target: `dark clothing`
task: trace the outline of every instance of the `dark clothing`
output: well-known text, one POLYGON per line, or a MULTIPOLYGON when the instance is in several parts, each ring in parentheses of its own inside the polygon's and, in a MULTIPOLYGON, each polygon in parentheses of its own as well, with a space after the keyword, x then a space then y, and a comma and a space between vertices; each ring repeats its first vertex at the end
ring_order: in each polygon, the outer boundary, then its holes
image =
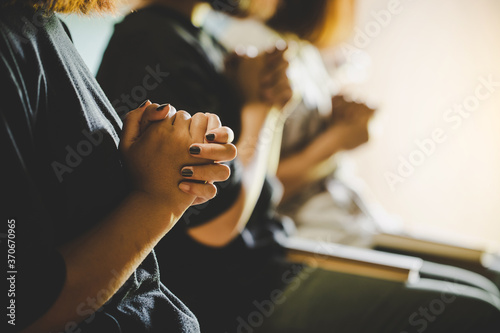
MULTIPOLYGON (((123 96, 130 96, 134 100, 130 107, 135 107, 146 98, 159 103, 169 102, 179 110, 184 109, 192 114, 200 111, 216 113, 223 124, 233 129, 236 142, 241 131, 241 104, 234 89, 224 75, 224 58, 227 52, 219 43, 180 14, 161 6, 151 6, 128 15, 123 21, 115 26, 115 31, 105 52, 97 77, 98 81, 118 112, 130 109, 123 106, 123 96), (147 93, 139 98, 134 98, 134 92, 139 91, 146 77, 150 76, 150 68, 154 68, 164 76, 152 89, 143 88, 147 93)), ((235 202, 241 188, 241 168, 237 161, 230 164, 233 172, 228 182, 216 183, 219 193, 214 199, 203 205, 190 208, 183 217, 186 226, 200 225, 216 216, 218 212, 228 209, 235 202)), ((259 209, 255 209, 256 215, 251 220, 260 222, 251 223, 244 238, 239 238, 249 247, 272 246, 278 227, 267 213, 273 211, 271 206, 272 186, 267 182, 259 201, 259 209), (254 224, 259 224, 254 228, 250 227, 254 224)))
MULTIPOLYGON (((161 7, 153 7, 131 14, 115 27, 115 32, 104 55, 97 77, 99 83, 120 116, 124 116, 128 111, 139 106, 145 99, 160 103, 170 103, 179 110, 185 110, 193 114, 197 112, 212 112, 219 115, 223 124, 232 128, 237 136, 240 131, 239 103, 229 84, 221 74, 223 70, 223 50, 213 40, 191 24, 190 21, 161 7), (165 18, 172 18, 172 24, 165 24, 165 18), (205 51, 211 54, 210 62, 205 55, 205 51), (204 41, 202 45, 198 42, 198 38, 204 41), (157 33, 150 34, 151 29, 157 33), (171 38, 180 35, 184 37, 171 38), (193 53, 193 49, 200 50, 193 53)), ((203 205, 190 208, 184 215, 183 220, 190 226, 200 225, 213 218, 232 205, 237 198, 241 188, 241 172, 237 162, 230 162, 231 176, 227 181, 216 183, 218 190, 216 197, 203 205)))
MULTIPOLYGON (((191 113, 202 111, 212 112, 219 116, 223 124, 233 129, 237 140, 241 130, 241 105, 234 90, 224 75, 224 58, 227 52, 220 44, 202 30, 192 25, 190 21, 177 13, 160 6, 153 6, 132 13, 116 26, 97 75, 97 79, 119 113, 123 107, 123 96, 128 95, 134 96, 134 91, 139 91, 145 76, 149 75, 147 68, 154 68, 169 74, 153 89, 147 90, 147 94, 134 99, 134 107, 145 98, 161 103, 167 102, 179 109, 184 109, 191 113)), ((243 234, 222 250, 203 246, 192 240, 186 233, 186 228, 208 221, 215 216, 206 210, 227 210, 238 196, 240 188, 230 184, 218 183, 218 196, 204 206, 194 207, 187 211, 180 223, 155 248, 159 261, 164 283, 190 305, 201 321, 222 329, 226 316, 240 312, 258 292, 265 292, 270 288, 263 288, 264 284, 273 285, 263 271, 280 261, 284 268, 291 265, 282 261, 282 251, 278 244, 278 240, 284 232, 280 223, 274 216, 273 192, 271 183, 266 181, 255 210, 243 234), (218 315, 206 311, 207 307, 216 311, 218 315), (216 306, 212 306, 214 298, 220 300, 216 306), (230 297, 229 301, 221 301, 225 296, 230 297), (198 283, 201 278, 205 283, 198 283), (213 276, 206 271, 214 272, 213 276)), ((242 171, 236 161, 232 166, 232 182, 242 171)))
MULTIPOLYGON (((177 228, 166 236, 155 248, 160 264, 163 282, 188 304, 200 321, 201 331, 210 333, 237 332, 326 332, 362 332, 361 327, 367 332, 401 332, 391 330, 397 328, 415 331, 407 319, 421 305, 428 306, 430 300, 439 296, 440 291, 419 292, 408 289, 403 283, 379 280, 313 269, 307 266, 287 262, 279 245, 279 238, 283 236, 283 229, 275 215, 272 186, 267 181, 252 216, 241 236, 224 248, 212 248, 201 245, 190 238, 182 228, 177 228)), ((240 129, 240 109, 233 90, 223 75, 223 57, 226 52, 208 35, 179 14, 162 7, 155 6, 143 9, 129 15, 121 23, 117 24, 99 71, 98 78, 111 100, 119 101, 122 93, 130 94, 142 84, 147 67, 158 67, 170 74, 155 89, 148 91, 144 98, 168 102, 192 112, 202 110, 218 114, 224 124, 233 128, 238 136, 240 129)), ((432 332, 445 332, 455 312, 450 311, 440 319, 432 332)), ((476 302, 479 313, 473 320, 482 319, 497 313, 491 306, 476 302)), ((230 203, 219 200, 212 203, 229 207, 230 203)), ((464 307, 469 311, 475 307, 464 307)))
POLYGON ((161 268, 162 282, 176 294, 194 312, 199 321, 203 333, 234 332, 235 318, 253 311, 253 300, 269 298, 269 292, 275 289, 285 289, 286 283, 302 270, 303 265, 286 262, 283 250, 278 244, 276 237, 283 233, 280 223, 266 215, 269 207, 269 187, 267 182, 256 208, 243 234, 222 248, 207 247, 195 241, 181 228, 175 228, 161 240, 155 248, 161 268), (287 277, 283 282, 282 275, 286 273, 287 277), (182 253, 173 256, 172 253, 182 253))
POLYGON ((223 75, 225 50, 202 30, 192 25, 188 19, 161 6, 152 6, 131 14, 115 26, 115 31, 105 52, 97 77, 98 81, 118 113, 122 115, 138 105, 147 98, 154 102, 169 103, 175 106, 178 110, 182 109, 191 113, 211 111, 219 115, 223 124, 232 128, 237 136, 240 132, 240 105, 235 92, 223 75), (146 79, 150 74, 150 68, 162 73, 156 82, 146 79))
MULTIPOLYGON (((117 147, 122 124, 108 100, 76 51, 60 20, 52 13, 36 12, 30 9, 2 8, 0 12, 0 76, 3 100, 0 104, 0 126, 2 165, 1 181, 2 197, 2 233, 7 233, 7 219, 15 219, 15 259, 10 267, 1 266, 3 271, 17 271, 15 287, 16 316, 15 325, 8 325, 10 330, 18 331, 44 314, 56 299, 65 281, 65 264, 57 248, 78 237, 93 227, 116 207, 129 191, 117 147)), ((155 255, 151 253, 107 304, 91 317, 87 316, 93 312, 91 303, 81 305, 75 310, 85 321, 78 327, 88 332, 199 332, 199 326, 193 314, 171 293, 161 284, 155 255)), ((7 254, 6 239, 1 239, 2 253, 7 254)), ((100 295, 88 295, 90 300, 100 295)))

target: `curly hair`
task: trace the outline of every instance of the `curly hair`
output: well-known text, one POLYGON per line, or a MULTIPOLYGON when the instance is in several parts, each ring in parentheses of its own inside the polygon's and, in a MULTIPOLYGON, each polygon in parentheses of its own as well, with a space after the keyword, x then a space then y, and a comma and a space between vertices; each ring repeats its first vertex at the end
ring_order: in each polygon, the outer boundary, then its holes
POLYGON ((62 13, 77 13, 81 14, 109 12, 114 11, 116 7, 115 0, 0 0, 0 7, 6 7, 19 6, 28 7, 36 9, 40 9, 62 13))

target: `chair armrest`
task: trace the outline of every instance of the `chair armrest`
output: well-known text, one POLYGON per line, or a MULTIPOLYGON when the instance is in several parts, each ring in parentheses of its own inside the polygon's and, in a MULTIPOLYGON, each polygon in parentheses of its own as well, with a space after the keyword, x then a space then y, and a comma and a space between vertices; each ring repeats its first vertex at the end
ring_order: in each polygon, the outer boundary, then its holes
POLYGON ((423 264, 422 259, 413 257, 377 251, 376 250, 356 248, 332 243, 320 242, 299 238, 291 237, 285 241, 283 245, 287 252, 287 260, 294 262, 305 263, 311 266, 318 267, 328 270, 389 280, 404 282, 412 282, 419 279, 419 270, 423 264))
POLYGON ((464 261, 477 264, 481 264, 482 259, 486 252, 481 249, 462 246, 456 244, 440 241, 409 236, 387 233, 373 235, 373 247, 378 248, 391 249, 413 254, 431 255, 446 258, 464 261))

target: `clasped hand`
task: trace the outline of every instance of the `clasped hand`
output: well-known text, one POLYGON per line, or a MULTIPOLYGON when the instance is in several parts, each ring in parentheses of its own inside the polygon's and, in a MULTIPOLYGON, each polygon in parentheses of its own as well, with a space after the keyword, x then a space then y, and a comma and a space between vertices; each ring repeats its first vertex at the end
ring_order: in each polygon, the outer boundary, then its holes
POLYGON ((221 126, 221 122, 217 116, 209 113, 197 113, 191 117, 186 111, 176 111, 174 107, 168 104, 160 105, 147 101, 140 107, 128 113, 125 119, 119 148, 121 152, 132 183, 133 189, 145 193, 153 200, 159 200, 171 206, 176 213, 180 214, 191 205, 201 204, 213 198, 216 194, 215 182, 227 180, 230 175, 230 168, 221 162, 230 161, 236 157, 236 147, 231 143, 235 135, 230 128, 221 126))

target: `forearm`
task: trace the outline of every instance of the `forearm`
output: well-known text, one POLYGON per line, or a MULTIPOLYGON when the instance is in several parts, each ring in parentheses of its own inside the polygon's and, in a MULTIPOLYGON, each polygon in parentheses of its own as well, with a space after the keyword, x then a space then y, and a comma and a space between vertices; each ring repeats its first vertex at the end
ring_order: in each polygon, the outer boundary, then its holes
POLYGON ((238 227, 238 222, 242 214, 245 202, 245 189, 242 187, 235 202, 223 213, 206 223, 196 227, 189 228, 188 233, 191 238, 204 245, 215 247, 222 247, 226 245, 239 235, 241 231, 238 227))
POLYGON ((91 307, 95 310, 99 309, 123 284, 150 252, 158 241, 172 228, 179 216, 179 210, 152 200, 144 194, 135 193, 128 196, 119 207, 100 223, 84 235, 59 249, 66 263, 66 280, 59 296, 48 312, 27 329, 26 332, 39 332, 60 331, 65 329, 65 325, 72 322, 80 322, 86 318, 79 314, 82 304, 90 306, 89 299, 93 301, 91 307))
POLYGON ((254 161, 257 150, 262 148, 262 144, 265 143, 261 135, 270 107, 264 104, 258 103, 254 103, 243 106, 241 113, 241 133, 236 144, 238 151, 238 158, 245 167, 249 164, 254 161))
POLYGON ((311 181, 319 177, 318 172, 322 165, 330 159, 335 154, 340 150, 339 145, 334 141, 332 142, 330 134, 325 132, 320 135, 302 150, 298 152, 280 160, 277 172, 277 176, 284 186, 284 192, 283 201, 296 193, 311 181))

